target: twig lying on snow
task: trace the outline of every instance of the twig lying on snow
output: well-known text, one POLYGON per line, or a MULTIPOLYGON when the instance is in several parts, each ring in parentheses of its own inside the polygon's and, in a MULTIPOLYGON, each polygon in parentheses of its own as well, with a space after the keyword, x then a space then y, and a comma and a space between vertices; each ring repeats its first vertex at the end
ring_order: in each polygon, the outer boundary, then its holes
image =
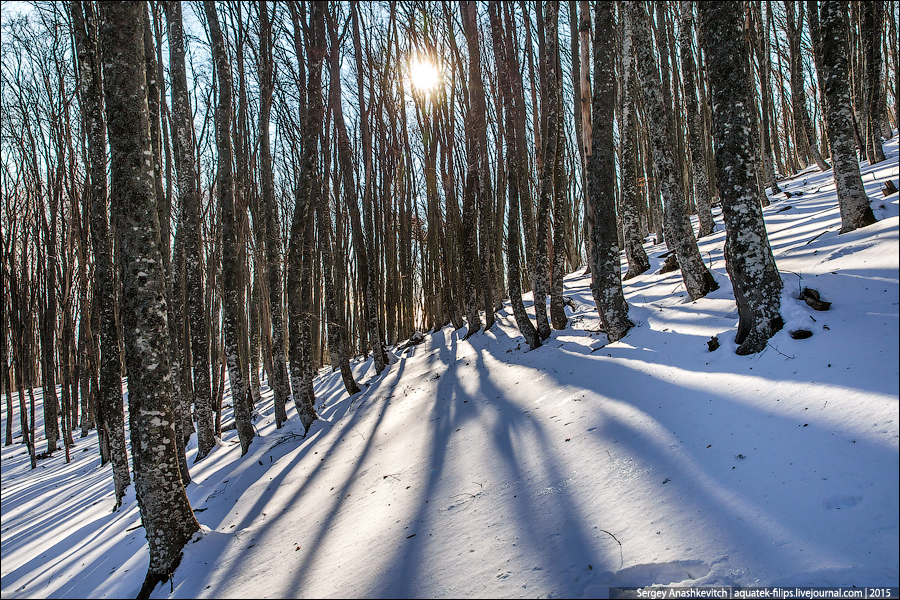
POLYGON ((621 542, 617 539, 615 535, 610 532, 606 530, 600 529, 600 531, 608 534, 619 544, 620 548, 620 566, 617 570, 621 569, 624 564, 624 560, 623 547, 621 542))
POLYGON ((773 345, 767 344, 767 347, 770 346, 778 353, 784 356, 788 359, 793 359, 796 357, 794 356, 789 356, 778 350, 778 348, 773 345))

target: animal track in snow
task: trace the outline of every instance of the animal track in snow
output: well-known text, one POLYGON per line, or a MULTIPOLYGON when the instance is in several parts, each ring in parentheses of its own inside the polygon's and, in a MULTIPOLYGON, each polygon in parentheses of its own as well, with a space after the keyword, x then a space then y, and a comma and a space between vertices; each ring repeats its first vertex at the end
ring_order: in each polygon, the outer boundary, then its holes
POLYGON ((863 501, 863 496, 836 495, 822 499, 823 506, 827 510, 837 510, 854 508, 863 501))

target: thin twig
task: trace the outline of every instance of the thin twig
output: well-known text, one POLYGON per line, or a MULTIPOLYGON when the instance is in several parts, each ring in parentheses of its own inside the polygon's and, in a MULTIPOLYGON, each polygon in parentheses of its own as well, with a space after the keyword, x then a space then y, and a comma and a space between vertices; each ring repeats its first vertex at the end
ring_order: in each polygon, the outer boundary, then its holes
POLYGON ((767 347, 771 346, 775 351, 788 359, 793 359, 796 357, 794 356, 789 356, 778 350, 778 348, 773 345, 767 344, 767 347))
POLYGON ((827 233, 830 231, 830 228, 823 231, 819 234, 815 236, 808 241, 807 241, 805 245, 808 245, 818 238, 827 233))
POLYGON ((610 532, 606 530, 601 529, 599 530, 609 535, 619 544, 620 548, 620 565, 619 569, 621 569, 624 564, 624 560, 623 547, 622 543, 617 539, 615 535, 610 532))
POLYGON ((802 274, 789 271, 782 269, 779 271, 783 273, 788 273, 796 275, 798 278, 798 293, 802 293, 802 287, 800 283, 803 279, 802 274))

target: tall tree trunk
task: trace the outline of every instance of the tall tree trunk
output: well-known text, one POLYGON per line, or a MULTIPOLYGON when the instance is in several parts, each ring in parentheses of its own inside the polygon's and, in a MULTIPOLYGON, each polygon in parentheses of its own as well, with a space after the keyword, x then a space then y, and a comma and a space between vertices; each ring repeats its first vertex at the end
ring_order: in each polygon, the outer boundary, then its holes
POLYGON ((28 330, 28 310, 26 299, 26 289, 28 277, 27 242, 27 232, 23 232, 22 258, 20 267, 16 261, 16 246, 10 243, 13 236, 7 238, 10 248, 6 255, 6 264, 3 265, 8 283, 10 303, 9 319, 12 332, 12 354, 17 390, 19 399, 20 425, 23 437, 22 442, 28 450, 32 470, 36 468, 36 457, 33 434, 33 419, 29 420, 25 399, 25 390, 27 363, 26 337, 28 330))
POLYGON ((650 140, 659 183, 665 202, 665 216, 670 230, 667 235, 673 238, 670 242, 676 252, 686 290, 691 299, 696 300, 719 287, 703 262, 697 247, 696 239, 687 214, 683 188, 678 179, 670 149, 673 138, 673 131, 658 77, 659 73, 650 40, 649 16, 642 5, 635 3, 626 6, 632 20, 633 42, 645 103, 650 120, 650 140))
POLYGON ((259 55, 260 75, 259 150, 261 190, 260 202, 264 216, 266 236, 266 264, 268 283, 268 304, 270 313, 272 344, 272 365, 273 371, 270 375, 270 386, 273 390, 276 428, 280 428, 287 419, 286 404, 291 392, 287 371, 284 340, 283 285, 280 229, 277 218, 277 207, 269 130, 274 84, 274 69, 272 55, 272 32, 267 3, 263 0, 260 4, 260 46, 259 55))
POLYGON ((144 33, 143 37, 148 101, 152 168, 157 218, 159 225, 160 253, 166 290, 167 318, 171 376, 173 394, 174 423, 177 457, 183 485, 190 483, 190 476, 185 453, 185 442, 183 432, 183 417, 184 405, 188 402, 184 386, 183 367, 184 351, 181 327, 184 315, 183 306, 183 297, 175 295, 173 286, 175 279, 170 258, 170 222, 171 210, 162 183, 162 145, 167 145, 161 134, 160 118, 161 88, 165 85, 159 78, 159 69, 157 64, 148 5, 143 12, 144 33))
POLYGON ((374 364, 377 373, 381 373, 389 362, 384 347, 379 316, 379 299, 381 295, 378 287, 374 232, 371 215, 372 205, 372 142, 363 89, 363 70, 362 48, 359 24, 359 3, 354 1, 351 15, 358 83, 357 93, 360 112, 361 140, 364 167, 363 188, 363 198, 365 235, 360 239, 366 255, 366 271, 360 270, 364 288, 369 340, 372 346, 374 364))
POLYGON ((615 65, 616 44, 610 43, 615 37, 615 15, 613 2, 601 2, 595 8, 593 55, 594 61, 594 82, 592 114, 592 149, 588 161, 588 178, 590 205, 593 211, 593 222, 591 252, 592 293, 609 341, 614 342, 624 337, 633 324, 628 317, 628 307, 623 294, 621 279, 621 260, 617 243, 615 199, 615 151, 613 133, 616 99, 615 65))
POLYGON ((841 234, 876 222, 861 178, 852 135, 852 108, 849 82, 847 29, 847 0, 827 0, 822 3, 820 15, 822 53, 827 104, 827 124, 834 166, 833 175, 837 191, 842 221, 841 234))
POLYGON ((688 123, 691 163, 693 174, 694 191, 699 223, 698 238, 713 233, 715 226, 711 209, 712 202, 706 175, 707 160, 703 135, 700 109, 696 98, 695 71, 696 73, 693 49, 693 0, 681 0, 679 17, 680 35, 679 39, 685 102, 688 123))
MULTIPOLYGON (((818 4, 817 0, 806 0, 806 13, 809 26, 809 33, 811 42, 813 59, 816 71, 816 79, 820 104, 821 104, 823 120, 827 119, 827 102, 825 94, 824 66, 822 65, 821 34, 818 12, 818 4)), ((823 134, 823 146, 830 157, 830 147, 827 139, 823 134)))
POLYGON ((299 115, 302 131, 299 166, 299 172, 294 193, 294 209, 289 242, 287 273, 289 322, 288 334, 291 385, 293 392, 293 401, 302 425, 307 432, 317 416, 313 407, 314 398, 310 397, 307 378, 309 374, 308 363, 312 361, 307 312, 312 308, 307 304, 308 295, 304 293, 305 277, 309 271, 305 271, 303 263, 309 225, 314 216, 311 199, 315 153, 317 149, 321 121, 315 122, 308 108, 312 91, 320 87, 322 56, 315 52, 319 47, 316 39, 311 39, 311 25, 306 23, 305 7, 301 6, 302 14, 298 14, 298 10, 292 2, 289 6, 294 27, 294 44, 300 66, 298 84, 301 88, 299 107, 299 115), (301 26, 309 32, 304 59, 300 30, 301 26), (306 82, 305 64, 309 64, 309 76, 306 82))
POLYGON ((541 87, 541 113, 543 142, 540 154, 539 170, 540 174, 535 263, 534 304, 537 320, 537 330, 542 340, 550 338, 550 324, 547 314, 546 296, 550 290, 548 241, 553 198, 554 174, 556 163, 556 155, 560 138, 556 133, 560 116, 556 111, 550 89, 551 79, 555 81, 555 58, 558 40, 555 35, 545 36, 545 31, 557 32, 558 3, 549 1, 544 12, 538 16, 539 45, 541 58, 539 68, 541 87))
MULTIPOLYGON (((343 182, 344 205, 348 208, 351 224, 353 248, 359 275, 362 281, 365 318, 362 324, 372 341, 373 355, 376 370, 379 374, 386 365, 378 319, 376 285, 369 262, 373 254, 370 246, 373 241, 373 232, 363 230, 363 220, 360 213, 357 183, 358 173, 353 157, 353 152, 343 115, 339 62, 340 56, 335 52, 331 58, 331 105, 337 137, 338 160, 341 167, 343 182)), ((371 156, 371 145, 366 112, 361 112, 367 151, 364 151, 366 168, 364 202, 371 203, 371 197, 369 176, 371 156)), ((362 71, 361 42, 358 24, 357 8, 355 4, 352 12, 355 50, 358 58, 356 62, 358 73, 362 71)), ((361 107, 365 107, 362 84, 361 80, 358 89, 358 98, 362 102, 361 107)))
POLYGON ((128 466, 124 426, 124 412, 118 326, 114 300, 117 296, 107 204, 106 120, 103 110, 103 85, 98 33, 98 22, 92 2, 80 2, 74 0, 70 3, 76 47, 79 54, 80 75, 85 125, 88 139, 88 167, 90 172, 91 232, 96 287, 95 296, 99 312, 100 358, 97 421, 101 442, 106 438, 112 466, 116 505, 120 505, 126 489, 131 482, 128 466))
MULTIPOLYGON (((553 235, 552 244, 553 248, 550 283, 550 313, 553 329, 564 330, 568 322, 565 312, 563 295, 564 289, 563 280, 566 268, 565 248, 566 234, 568 229, 566 204, 569 179, 565 171, 566 145, 564 121, 563 91, 562 72, 558 34, 558 13, 555 24, 546 32, 553 40, 554 44, 548 44, 548 60, 552 62, 552 69, 547 72, 548 91, 552 105, 549 110, 550 115, 555 113, 556 122, 554 134, 557 138, 553 170, 553 235), (553 57, 549 56, 552 47, 553 57)), ((558 2, 556 8, 558 12, 558 2)))
POLYGON ((761 9, 761 2, 753 2, 750 7, 753 15, 753 23, 750 33, 751 41, 757 60, 758 71, 760 80, 761 95, 760 100, 762 120, 762 149, 764 161, 765 176, 772 195, 778 194, 782 191, 778 185, 775 170, 775 161, 773 157, 773 145, 778 155, 778 161, 780 167, 780 153, 777 148, 777 135, 772 135, 774 120, 773 104, 770 80, 771 62, 769 54, 768 40, 762 20, 761 9))
POLYGON ((752 90, 747 45, 733 42, 744 38, 742 3, 738 1, 700 2, 700 38, 703 51, 707 54, 713 113, 714 138, 716 142, 716 166, 727 233, 725 246, 726 266, 733 285, 740 318, 736 339, 738 355, 746 355, 762 351, 766 346, 767 340, 784 325, 779 313, 782 282, 767 238, 754 168, 755 158, 750 115, 752 90))
MULTIPOLYGON (((41 306, 38 314, 41 352, 41 369, 43 392, 43 411, 45 435, 47 442, 47 453, 51 454, 57 450, 57 442, 60 435, 59 422, 59 401, 56 390, 57 378, 57 366, 56 362, 57 346, 56 332, 58 309, 57 283, 58 243, 57 228, 59 195, 54 191, 49 192, 49 223, 43 206, 40 212, 41 228, 43 232, 43 243, 46 256, 43 266, 44 282, 41 306)), ((39 250, 39 266, 43 262, 39 250)))
MULTIPOLYGON (((180 227, 184 229, 185 279, 187 294, 191 352, 193 363, 193 398, 199 448, 194 462, 204 459, 215 446, 215 434, 210 373, 210 352, 209 323, 206 316, 206 288, 201 260, 201 200, 194 151, 193 119, 186 77, 185 50, 181 6, 181 2, 166 2, 172 99, 173 141, 180 211, 180 227)), ((210 260, 209 267, 214 270, 214 263, 210 260)))
MULTIPOLYGON (((586 256, 592 256, 591 243, 591 230, 593 226, 593 209, 590 205, 590 194, 587 188, 587 164, 591 151, 592 142, 591 103, 590 65, 591 61, 591 22, 590 9, 591 3, 586 0, 579 0, 578 52, 580 53, 578 64, 580 70, 578 90, 581 96, 577 99, 575 110, 580 111, 581 116, 575 120, 580 126, 576 133, 579 151, 583 163, 585 188, 584 235, 586 256)), ((588 259, 586 273, 590 272, 592 260, 588 259)), ((573 57, 573 69, 575 64, 573 57)))
POLYGON ((509 200, 507 234, 507 264, 508 284, 513 313, 518 327, 530 348, 534 349, 542 345, 536 329, 528 316, 522 299, 520 265, 520 243, 519 170, 516 164, 520 150, 519 145, 520 141, 515 130, 515 108, 511 83, 514 73, 509 53, 517 50, 510 46, 501 22, 499 3, 490 3, 489 12, 494 53, 498 69, 500 93, 502 97, 504 110, 504 134, 507 146, 506 152, 507 190, 509 200))
POLYGON ((466 135, 470 139, 467 145, 468 174, 467 179, 471 178, 476 206, 477 238, 478 255, 480 262, 480 276, 482 305, 485 312, 484 330, 490 329, 494 323, 494 309, 491 270, 491 220, 490 201, 488 197, 487 144, 485 94, 481 73, 481 56, 476 3, 465 0, 460 0, 460 11, 469 54, 467 87, 469 96, 466 135))
MULTIPOLYGON (((622 187, 621 210, 624 242, 628 269, 623 279, 627 280, 643 273, 650 269, 649 260, 643 247, 643 233, 640 220, 640 213, 637 170, 637 136, 635 94, 636 79, 635 75, 632 27, 632 22, 627 10, 622 10, 623 33, 622 38, 622 73, 621 116, 623 131, 621 136, 622 156, 622 187)), ((648 178, 644 177, 644 188, 648 182, 648 178)))
POLYGON ((819 151, 814 128, 810 119, 806 104, 805 85, 805 73, 800 48, 800 39, 803 20, 804 6, 803 2, 797 3, 793 0, 785 0, 787 34, 789 47, 791 79, 791 90, 794 118, 794 124, 795 136, 801 148, 806 148, 810 156, 822 172, 831 168, 823 159, 819 151), (794 4, 799 4, 799 16, 795 26, 794 4))
POLYGON ((159 225, 157 221, 152 167, 146 159, 150 152, 146 83, 144 71, 142 12, 146 10, 143 3, 109 3, 100 5, 100 38, 102 48, 104 83, 111 158, 112 210, 120 226, 123 299, 122 316, 125 334, 126 360, 129 378, 129 412, 137 497, 150 551, 150 565, 139 597, 148 597, 158 582, 169 579, 180 561, 183 546, 199 528, 183 487, 175 453, 173 401, 169 367, 164 276, 159 248, 159 225))
POLYGON ((213 57, 216 69, 218 89, 218 101, 216 109, 216 142, 218 154, 216 181, 216 187, 222 222, 223 308, 223 326, 225 337, 225 355, 228 368, 234 417, 243 455, 247 452, 255 434, 250 418, 250 408, 248 404, 248 386, 247 369, 242 360, 241 346, 246 335, 243 300, 242 263, 239 258, 239 232, 242 215, 236 213, 235 206, 232 164, 233 158, 231 136, 232 90, 231 72, 224 40, 216 12, 215 2, 208 0, 203 4, 209 26, 213 57))
POLYGON ((866 153, 868 161, 871 165, 885 160, 882 144, 880 119, 882 99, 882 61, 881 44, 884 15, 884 3, 880 0, 871 0, 860 4, 863 15, 863 30, 862 34, 865 50, 865 93, 868 140, 866 140, 866 153))

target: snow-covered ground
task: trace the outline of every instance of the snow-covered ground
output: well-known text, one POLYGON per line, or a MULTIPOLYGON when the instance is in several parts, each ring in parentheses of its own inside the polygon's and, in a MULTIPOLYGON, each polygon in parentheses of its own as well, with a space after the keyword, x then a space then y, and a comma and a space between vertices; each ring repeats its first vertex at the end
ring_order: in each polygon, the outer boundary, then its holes
MULTIPOLYGON (((543 347, 528 353, 507 306, 493 330, 462 341, 463 331, 446 328, 396 356, 388 371, 376 377, 369 361, 353 366, 364 393, 348 398, 337 374, 325 372, 315 379, 320 418, 304 440, 292 407, 286 428, 275 430, 270 390, 266 386, 256 438, 244 459, 232 430, 208 458, 192 467, 188 495, 206 534, 188 546, 172 584, 157 589, 154 597, 603 597, 608 586, 683 585, 898 586, 898 385, 898 195, 882 197, 881 181, 898 178, 897 138, 886 145, 888 161, 862 169, 878 224, 839 236, 840 220, 831 173, 806 172, 781 186, 799 197, 777 196, 765 211, 771 241, 784 282, 782 313, 788 324, 760 355, 734 355, 737 314, 722 255, 723 226, 699 243, 721 289, 693 303, 686 297, 679 272, 656 275, 664 246, 647 247, 655 268, 624 284, 634 328, 621 342, 606 344, 590 294, 589 279, 579 273, 566 277, 566 294, 574 300, 568 329, 554 333, 543 347), (833 304, 828 312, 816 312, 795 297, 807 285, 833 304), (792 340, 789 329, 812 330, 810 339, 792 340), (715 334, 722 346, 711 353, 706 342, 715 334)), ((70 465, 60 451, 31 471, 22 445, 2 449, 2 597, 134 597, 150 560, 133 493, 119 512, 113 512, 111 467, 99 467, 96 434, 77 440, 70 465)))

